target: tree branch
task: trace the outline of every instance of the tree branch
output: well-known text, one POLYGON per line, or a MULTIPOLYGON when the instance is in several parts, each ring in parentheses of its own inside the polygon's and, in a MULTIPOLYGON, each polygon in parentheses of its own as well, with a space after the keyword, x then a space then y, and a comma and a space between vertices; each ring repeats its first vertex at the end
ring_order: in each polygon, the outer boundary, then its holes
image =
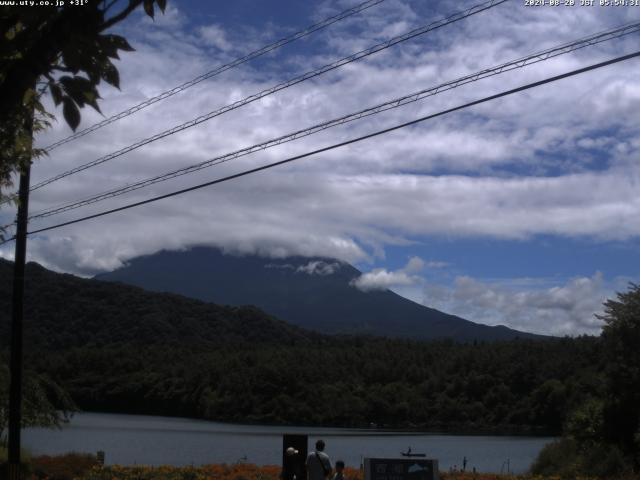
POLYGON ((107 29, 123 20, 134 10, 141 4, 143 0, 130 0, 128 6, 119 13, 110 18, 103 23, 98 29, 99 33, 107 29))

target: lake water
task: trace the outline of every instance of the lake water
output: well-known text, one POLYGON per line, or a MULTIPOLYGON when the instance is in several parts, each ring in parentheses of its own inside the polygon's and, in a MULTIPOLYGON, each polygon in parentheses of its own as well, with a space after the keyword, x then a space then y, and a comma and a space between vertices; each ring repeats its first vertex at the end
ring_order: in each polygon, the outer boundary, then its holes
POLYGON ((526 472, 542 447, 554 439, 549 437, 483 436, 451 435, 348 429, 238 425, 177 418, 95 413, 79 413, 60 430, 28 429, 23 432, 23 445, 34 454, 58 454, 72 451, 94 453, 100 450, 104 451, 106 464, 135 465, 198 465, 214 463, 235 463, 241 461, 263 465, 281 463, 282 433, 308 434, 310 448, 319 437, 327 443, 326 451, 332 460, 343 459, 348 466, 359 467, 362 457, 395 457, 410 446, 413 452, 426 453, 428 457, 438 459, 441 471, 461 465, 463 457, 467 457, 469 471, 474 466, 481 472, 498 472, 509 470, 516 473, 526 472))

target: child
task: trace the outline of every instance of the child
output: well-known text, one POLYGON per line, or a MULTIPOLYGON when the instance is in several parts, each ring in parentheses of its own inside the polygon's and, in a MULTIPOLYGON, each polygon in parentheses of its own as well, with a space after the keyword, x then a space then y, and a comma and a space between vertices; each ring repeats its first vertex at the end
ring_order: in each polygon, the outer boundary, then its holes
POLYGON ((344 461, 338 459, 335 463, 335 469, 336 471, 334 475, 332 480, 345 480, 343 473, 343 472, 345 465, 344 461))

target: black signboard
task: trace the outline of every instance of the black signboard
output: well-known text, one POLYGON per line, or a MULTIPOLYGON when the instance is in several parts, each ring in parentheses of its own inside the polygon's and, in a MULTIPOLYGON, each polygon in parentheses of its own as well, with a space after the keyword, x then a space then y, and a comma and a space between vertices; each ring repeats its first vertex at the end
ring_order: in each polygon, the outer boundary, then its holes
POLYGON ((413 459, 391 458, 364 458, 364 468, 365 480, 438 480, 438 462, 434 459, 413 459))

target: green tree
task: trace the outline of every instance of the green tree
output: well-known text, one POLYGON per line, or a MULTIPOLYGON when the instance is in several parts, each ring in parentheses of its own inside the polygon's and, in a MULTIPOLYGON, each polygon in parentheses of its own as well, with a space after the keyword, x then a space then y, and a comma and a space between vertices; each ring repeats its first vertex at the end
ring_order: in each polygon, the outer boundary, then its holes
POLYGON ((46 152, 32 148, 31 134, 48 127, 53 115, 47 112, 40 101, 43 95, 50 94, 56 106, 62 106, 63 117, 74 131, 80 123, 80 108, 88 105, 99 111, 98 101, 100 97, 97 87, 102 80, 119 88, 119 72, 111 61, 118 58, 118 51, 134 50, 122 36, 104 33, 110 28, 120 22, 141 5, 149 16, 154 17, 154 4, 164 11, 167 0, 129 0, 125 2, 114 0, 93 0, 81 6, 67 4, 59 7, 47 6, 29 8, 22 6, 0 6, 0 198, 12 182, 13 174, 20 172, 35 158, 46 152))
POLYGON ((563 383, 556 379, 549 379, 533 391, 531 395, 532 399, 532 408, 534 417, 538 423, 550 426, 556 429, 560 429, 565 415, 566 403, 566 388, 563 383))
POLYGON ((561 440, 545 447, 532 468, 533 473, 540 474, 553 473, 567 478, 582 475, 608 477, 627 473, 632 470, 640 471, 640 348, 640 286, 632 283, 627 292, 617 294, 616 299, 606 300, 604 314, 597 317, 604 321, 600 345, 604 355, 604 380, 606 387, 603 391, 596 387, 591 393, 583 392, 588 397, 569 414, 565 424, 564 434, 561 440))
POLYGON ((571 412, 565 424, 565 435, 569 437, 582 446, 591 447, 599 445, 603 442, 603 431, 604 427, 603 412, 603 402, 599 399, 589 398, 578 407, 571 412))
MULTIPOLYGON (((88 2, 83 6, 70 5, 57 7, 43 6, 29 8, 22 6, 0 6, 0 201, 7 188, 11 187, 13 175, 22 171, 32 160, 46 152, 32 148, 32 134, 47 128, 54 116, 45 110, 41 102, 43 95, 50 94, 56 106, 62 106, 63 117, 74 131, 80 123, 80 109, 88 105, 100 112, 98 86, 102 80, 119 89, 119 72, 111 61, 118 58, 118 52, 134 50, 124 37, 104 32, 124 19, 141 5, 149 16, 154 17, 154 4, 164 11, 167 0, 130 0, 123 2, 105 0, 88 2)), ((23 426, 58 426, 73 408, 73 403, 64 390, 45 376, 26 374, 23 393, 23 426)), ((0 441, 7 425, 8 415, 8 372, 5 365, 0 364, 0 441)))
POLYGON ((640 286, 632 283, 627 292, 617 294, 617 300, 610 299, 606 302, 604 315, 599 317, 605 322, 602 334, 607 363, 606 370, 608 393, 604 407, 604 420, 605 438, 618 445, 625 453, 633 458, 636 469, 640 468, 640 303, 640 286))
MULTIPOLYGON (((45 375, 37 374, 29 370, 25 375, 23 392, 22 427, 29 427, 37 426, 42 427, 56 427, 67 421, 69 417, 76 408, 74 403, 68 393, 55 382, 45 375)), ((0 446, 6 443, 5 435, 8 423, 9 403, 9 370, 5 363, 0 363, 0 446)))

